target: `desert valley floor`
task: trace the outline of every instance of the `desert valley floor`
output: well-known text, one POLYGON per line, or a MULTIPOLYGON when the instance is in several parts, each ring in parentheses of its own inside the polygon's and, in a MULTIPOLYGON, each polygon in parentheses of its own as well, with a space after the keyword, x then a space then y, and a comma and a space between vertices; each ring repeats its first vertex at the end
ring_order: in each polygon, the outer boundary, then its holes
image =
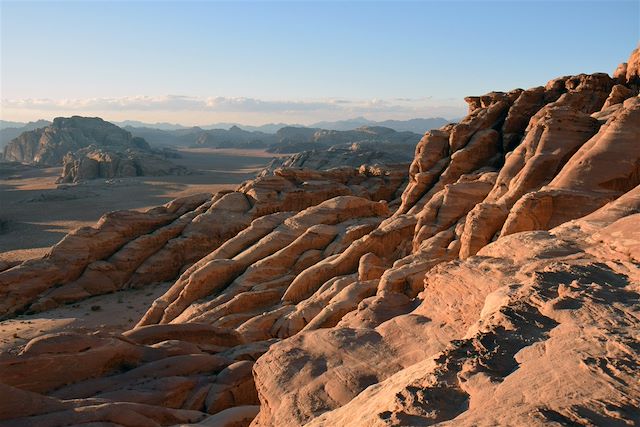
POLYGON ((0 163, 0 198, 2 205, 0 212, 0 261, 18 261, 41 256, 53 245, 75 228, 93 225, 105 212, 127 209, 144 209, 159 205, 179 197, 200 192, 210 193, 235 189, 241 182, 252 178, 274 158, 274 154, 259 150, 214 149, 206 148, 180 148, 180 158, 174 161, 192 170, 194 174, 175 176, 118 178, 110 180, 93 180, 77 185, 59 185, 55 183, 61 172, 61 167, 37 167, 8 165, 0 163))

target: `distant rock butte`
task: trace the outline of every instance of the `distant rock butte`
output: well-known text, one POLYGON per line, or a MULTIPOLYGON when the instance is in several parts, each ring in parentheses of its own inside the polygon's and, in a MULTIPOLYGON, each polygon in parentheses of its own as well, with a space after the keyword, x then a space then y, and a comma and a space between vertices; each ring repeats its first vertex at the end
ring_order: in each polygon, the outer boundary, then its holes
POLYGON ((187 173, 186 168, 176 165, 167 159, 164 152, 152 149, 144 139, 132 136, 129 132, 99 118, 73 116, 69 118, 58 117, 48 126, 24 132, 9 143, 4 150, 4 160, 51 166, 64 166, 59 182, 74 182, 91 179, 154 175, 181 174, 187 173))
POLYGON ((392 168, 401 165, 409 165, 413 158, 414 146, 409 144, 394 144, 388 143, 382 145, 368 142, 364 143, 341 144, 324 149, 309 150, 300 152, 287 157, 275 158, 259 175, 271 174, 278 168, 302 168, 320 170, 327 170, 347 166, 356 168, 364 164, 369 165, 374 165, 392 168))
POLYGON ((73 116, 69 118, 58 117, 48 126, 25 132, 9 143, 5 149, 4 156, 6 160, 55 166, 61 165, 66 154, 94 144, 103 147, 149 149, 149 145, 143 139, 132 137, 130 133, 114 125, 99 118, 73 116))
POLYGON ((174 163, 164 157, 163 152, 155 152, 148 150, 125 149, 121 150, 112 150, 93 145, 66 154, 63 160, 63 169, 58 183, 66 183, 103 178, 107 179, 114 178, 143 176, 183 175, 191 172, 185 167, 174 163))
MULTIPOLYGON (((327 169, 280 168, 242 185, 234 192, 188 196, 145 212, 112 212, 95 225, 70 233, 43 258, 28 261, 0 272, 0 312, 6 319, 23 312, 39 312, 96 295, 168 281, 173 285, 148 308, 134 329, 125 332, 61 333, 38 336, 16 354, 0 356, 0 419, 7 425, 51 426, 87 423, 132 426, 179 425, 253 426, 558 425, 634 425, 640 423, 640 336, 640 112, 638 50, 611 76, 600 74, 561 77, 537 88, 467 98, 470 113, 459 122, 426 133, 416 147, 411 167, 368 166, 327 169)), ((33 151, 30 158, 51 158, 48 152, 33 151)))

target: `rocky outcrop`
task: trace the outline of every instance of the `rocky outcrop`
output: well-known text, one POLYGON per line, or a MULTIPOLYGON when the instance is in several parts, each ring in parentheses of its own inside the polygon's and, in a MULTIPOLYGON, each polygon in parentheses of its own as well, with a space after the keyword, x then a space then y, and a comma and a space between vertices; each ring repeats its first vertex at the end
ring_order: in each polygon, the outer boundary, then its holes
POLYGON ((107 179, 124 177, 147 176, 182 175, 189 173, 188 169, 172 162, 158 152, 129 149, 122 151, 109 150, 94 145, 72 152, 67 153, 63 159, 63 169, 60 177, 56 182, 61 183, 68 183, 96 179, 107 179))
POLYGON ((13 140, 5 147, 4 156, 5 160, 25 163, 55 166, 62 165, 65 154, 93 145, 108 148, 119 148, 123 149, 130 148, 149 150, 149 145, 141 138, 132 137, 130 133, 114 125, 99 118, 93 118, 74 116, 69 118, 57 117, 51 125, 22 133, 19 137, 13 140))
MULTIPOLYGON (((182 271, 224 243, 244 230, 243 236, 258 227, 258 237, 263 238, 261 224, 272 222, 263 216, 277 211, 284 214, 272 216, 284 220, 283 215, 291 215, 334 197, 357 195, 357 200, 392 201, 402 190, 404 175, 401 170, 391 171, 364 167, 359 170, 344 168, 324 172, 302 169, 277 170, 274 175, 267 176, 245 183, 235 192, 196 195, 175 200, 164 206, 144 212, 116 212, 105 215, 95 227, 87 227, 76 230, 51 249, 44 259, 28 261, 0 275, 0 293, 3 297, 0 313, 4 316, 20 311, 40 311, 95 295, 111 292, 130 286, 137 287, 173 279, 182 271)), ((248 240, 238 244, 237 251, 259 238, 249 236, 248 240)), ((370 231, 372 227, 368 226, 364 230, 370 231)))
POLYGON ((70 234, 45 257, 0 272, 2 314, 43 310, 105 292, 164 281, 172 283, 129 331, 43 335, 0 359, 0 384, 21 403, 0 412, 12 425, 51 425, 88 422, 134 425, 206 424, 268 426, 457 425, 633 425, 639 421, 640 391, 636 378, 640 365, 638 290, 640 285, 640 149, 640 103, 632 69, 637 60, 635 51, 627 65, 619 68, 613 78, 603 74, 560 77, 540 87, 468 98, 470 114, 460 122, 427 132, 417 146, 410 170, 376 166, 323 170, 283 168, 242 184, 236 191, 181 199, 145 213, 111 213, 95 227, 70 234))
MULTIPOLYGON (((24 309, 37 298, 45 298, 45 293, 56 285, 63 285, 61 289, 70 286, 75 289, 73 282, 84 273, 91 273, 85 269, 92 264, 108 258, 120 250, 126 251, 128 246, 137 245, 138 238, 148 240, 147 236, 155 230, 160 229, 192 211, 205 208, 209 202, 210 194, 201 194, 175 200, 161 207, 154 208, 146 212, 122 211, 105 214, 95 227, 87 227, 81 228, 66 236, 63 240, 53 247, 43 259, 30 260, 3 272, 0 278, 0 291, 2 295, 2 305, 0 309, 4 316, 24 309)), ((112 292, 113 288, 102 288, 106 282, 104 274, 96 287, 102 292, 112 292)), ((76 299, 88 296, 89 292, 81 290, 79 296, 76 289, 76 299)), ((102 265, 106 267, 103 260, 102 265)))
POLYGON ((582 145, 550 183, 539 191, 529 193, 520 199, 509 214, 502 231, 504 235, 526 230, 545 229, 552 228, 569 220, 589 213, 608 202, 631 190, 640 183, 640 158, 638 154, 638 142, 640 138, 640 97, 634 97, 625 101, 622 107, 599 129, 598 133, 582 145))
POLYGON ((107 179, 118 177, 128 177, 153 175, 184 174, 189 172, 186 168, 175 164, 169 160, 172 153, 160 150, 153 150, 144 139, 132 136, 129 132, 99 118, 73 116, 69 118, 58 117, 48 126, 25 132, 10 142, 4 149, 4 160, 51 166, 64 166, 58 182, 68 183, 100 178, 107 179))
POLYGON ((572 155, 590 138, 597 132, 598 124, 595 119, 586 114, 568 107, 544 107, 545 116, 540 115, 537 121, 529 129, 526 136, 518 147, 508 155, 496 180, 496 184, 490 194, 473 208, 466 220, 464 232, 462 236, 460 257, 465 258, 474 254, 492 240, 495 234, 499 232, 515 202, 519 200, 526 194, 548 184, 557 172, 572 155))
POLYGON ((400 165, 409 165, 413 158, 413 145, 395 144, 383 144, 379 145, 368 143, 355 143, 348 145, 338 145, 325 149, 305 151, 287 157, 274 159, 259 175, 269 175, 277 168, 304 168, 318 170, 325 170, 347 166, 356 168, 362 165, 376 165, 386 167, 392 167, 400 165))
POLYGON ((618 79, 622 83, 629 87, 631 87, 637 91, 640 87, 640 47, 637 47, 632 53, 627 63, 622 63, 616 70, 614 77, 618 79))

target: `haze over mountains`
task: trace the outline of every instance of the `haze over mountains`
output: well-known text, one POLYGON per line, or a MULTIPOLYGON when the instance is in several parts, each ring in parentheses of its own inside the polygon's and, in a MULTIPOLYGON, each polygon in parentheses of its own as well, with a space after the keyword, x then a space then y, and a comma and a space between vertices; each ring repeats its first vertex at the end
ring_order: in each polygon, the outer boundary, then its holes
POLYGON ((405 131, 422 134, 428 130, 440 127, 447 123, 457 121, 458 119, 447 120, 441 117, 431 118, 417 118, 406 120, 393 120, 375 121, 369 120, 363 117, 358 117, 353 119, 337 121, 326 121, 318 122, 308 126, 309 127, 333 130, 352 130, 364 126, 375 127, 377 126, 390 128, 400 132, 405 131))
POLYGON ((13 139, 17 137, 24 132, 44 127, 50 124, 51 122, 44 120, 40 120, 33 122, 26 123, 18 122, 12 122, 8 121, 0 120, 0 150, 3 149, 6 144, 13 139))
MULTIPOLYGON (((363 117, 355 117, 357 118, 335 121, 322 121, 313 123, 308 125, 279 123, 273 123, 256 126, 237 123, 216 123, 208 125, 196 126, 199 128, 207 130, 212 129, 228 129, 235 126, 248 131, 258 131, 268 133, 275 133, 280 129, 284 127, 300 127, 317 128, 342 131, 351 130, 364 126, 368 126, 372 127, 377 126, 387 127, 399 131, 407 131, 422 134, 427 130, 439 127, 456 119, 450 120, 441 117, 431 118, 417 118, 405 120, 389 120, 379 121, 369 120, 363 117)), ((124 127, 140 128, 141 127, 165 130, 170 130, 187 129, 188 127, 177 124, 161 123, 150 124, 137 121, 114 122, 114 124, 124 127)))
MULTIPOLYGON (((179 124, 163 123, 146 123, 130 120, 113 123, 130 131, 135 136, 143 137, 153 144, 172 145, 188 145, 196 143, 197 137, 205 131, 218 130, 227 130, 235 128, 250 132, 258 132, 266 134, 275 134, 284 127, 302 127, 344 131, 356 129, 363 126, 374 127, 378 126, 387 127, 400 132, 405 131, 421 134, 430 129, 440 127, 449 121, 443 118, 430 118, 422 119, 374 121, 359 117, 353 119, 331 122, 319 122, 307 126, 296 124, 275 123, 258 126, 245 125, 237 123, 217 123, 208 125, 187 127, 179 124)), ((40 120, 36 122, 25 123, 0 120, 0 149, 23 132, 46 126, 51 122, 45 120, 40 120)))
MULTIPOLYGON (((248 131, 234 125, 227 129, 203 129, 198 127, 169 130, 150 128, 121 127, 98 118, 75 116, 69 118, 58 117, 50 124, 44 121, 28 124, 24 128, 37 128, 23 132, 4 147, 1 158, 5 161, 41 166, 64 166, 58 182, 65 183, 89 180, 191 173, 183 167, 174 164, 171 159, 180 155, 166 146, 179 147, 252 150, 261 149, 276 155, 302 153, 289 159, 275 159, 266 169, 270 171, 280 165, 291 167, 312 167, 319 169, 350 165, 356 167, 362 164, 390 165, 410 163, 416 143, 422 138, 420 134, 378 126, 362 126, 352 130, 330 130, 317 128, 288 126, 278 129, 275 134, 258 131, 248 131)), ((9 127, 4 131, 14 131, 21 128, 9 127)), ((360 124, 363 120, 352 121, 353 126, 360 124)), ((346 121, 340 125, 348 128, 346 121)))
POLYGON ((248 131, 258 131, 268 133, 274 133, 279 129, 286 126, 302 126, 304 125, 280 123, 273 123, 256 126, 249 125, 231 122, 223 122, 206 125, 196 126, 186 126, 178 124, 164 123, 145 123, 140 121, 130 120, 124 121, 114 121, 113 123, 122 127, 141 128, 150 128, 164 130, 176 130, 192 128, 196 127, 202 129, 228 129, 235 126, 248 131))

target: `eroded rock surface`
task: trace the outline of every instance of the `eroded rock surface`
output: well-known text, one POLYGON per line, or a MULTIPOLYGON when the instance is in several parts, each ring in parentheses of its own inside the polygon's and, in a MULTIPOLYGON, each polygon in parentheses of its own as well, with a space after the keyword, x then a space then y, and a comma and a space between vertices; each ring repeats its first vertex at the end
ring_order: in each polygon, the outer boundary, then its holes
POLYGON ((60 177, 56 182, 61 183, 68 183, 96 179, 108 179, 120 177, 151 176, 178 175, 188 174, 189 170, 182 166, 175 164, 159 151, 143 150, 129 148, 117 150, 103 148, 93 145, 76 151, 67 153, 63 159, 63 169, 60 177))
POLYGON ((12 398, 0 401, 0 418, 8 425, 50 425, 108 423, 123 425, 324 426, 456 425, 634 425, 640 423, 639 345, 640 293, 640 101, 638 95, 638 50, 613 73, 561 77, 537 88, 467 98, 470 114, 460 122, 427 132, 417 146, 410 169, 378 166, 344 167, 322 170, 283 167, 240 186, 237 191, 184 198, 144 213, 120 212, 106 215, 97 226, 72 232, 43 259, 29 261, 0 272, 1 314, 7 318, 23 311, 40 311, 107 292, 168 281, 172 283, 129 331, 46 334, 0 357, 0 391, 12 398))

